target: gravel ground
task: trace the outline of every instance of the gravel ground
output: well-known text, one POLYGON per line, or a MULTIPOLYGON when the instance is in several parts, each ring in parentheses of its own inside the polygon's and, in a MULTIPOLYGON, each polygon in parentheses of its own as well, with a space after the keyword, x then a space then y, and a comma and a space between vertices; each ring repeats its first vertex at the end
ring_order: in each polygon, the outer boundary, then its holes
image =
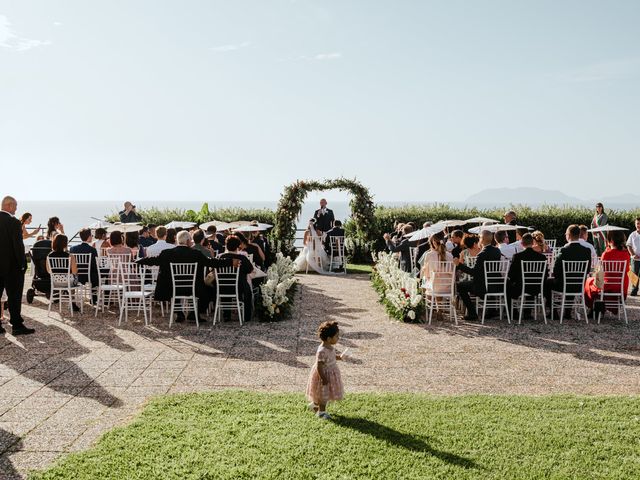
POLYGON ((159 394, 237 388, 273 391, 303 391, 318 342, 314 331, 323 320, 336 319, 342 327, 341 347, 350 347, 353 358, 340 366, 347 391, 408 391, 442 395, 479 393, 540 395, 565 393, 637 395, 640 391, 640 307, 635 298, 629 300, 629 325, 607 316, 601 325, 586 325, 575 320, 546 325, 541 321, 526 321, 521 327, 490 319, 484 326, 462 322, 458 327, 447 321, 434 321, 433 326, 402 324, 389 319, 379 304, 366 275, 337 277, 302 276, 292 320, 271 324, 249 323, 242 327, 234 322, 211 327, 207 322, 198 330, 193 323, 177 324, 168 330, 168 321, 154 311, 154 324, 146 329, 140 317, 117 329, 114 312, 94 318, 93 314, 60 317, 57 312, 48 317, 43 297, 23 309, 27 324, 38 329, 35 335, 15 338, 10 335, 0 338, 0 479, 20 478, 30 469, 44 467, 64 453, 88 448, 102 433, 134 416, 149 398, 159 394))

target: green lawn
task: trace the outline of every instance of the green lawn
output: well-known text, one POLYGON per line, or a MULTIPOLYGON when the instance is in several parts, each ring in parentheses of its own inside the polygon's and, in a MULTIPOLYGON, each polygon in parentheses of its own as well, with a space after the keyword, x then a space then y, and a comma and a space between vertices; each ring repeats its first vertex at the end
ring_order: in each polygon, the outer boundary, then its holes
POLYGON ((347 273, 350 274, 371 274, 372 272, 372 265, 366 264, 347 264, 347 273))
POLYGON ((161 397, 153 402, 130 425, 108 432, 91 451, 68 456, 54 467, 32 477, 39 479, 215 479, 223 478, 412 479, 438 478, 443 479, 640 479, 640 400, 636 397, 594 397, 550 396, 546 397, 484 396, 435 397, 405 394, 355 394, 330 407, 334 421, 317 420, 307 409, 302 396, 297 394, 272 394, 226 391, 218 393, 161 397))

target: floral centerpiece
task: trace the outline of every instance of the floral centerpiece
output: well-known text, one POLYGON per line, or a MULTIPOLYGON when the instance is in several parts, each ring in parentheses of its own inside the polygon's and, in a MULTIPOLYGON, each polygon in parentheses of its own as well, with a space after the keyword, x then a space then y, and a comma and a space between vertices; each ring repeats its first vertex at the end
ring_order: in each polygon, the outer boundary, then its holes
POLYGON ((290 311, 293 303, 293 297, 297 284, 297 280, 295 277, 296 270, 292 259, 283 255, 282 253, 277 253, 275 262, 267 269, 265 281, 260 287, 260 295, 257 304, 257 312, 261 319, 271 321, 280 320, 286 317, 290 311))
POLYGON ((412 322, 424 315, 424 301, 420 289, 419 280, 409 273, 402 271, 399 267, 397 258, 392 254, 385 252, 380 252, 373 255, 375 264, 372 276, 372 282, 374 289, 380 294, 380 302, 384 305, 387 312, 391 317, 403 321, 412 322))

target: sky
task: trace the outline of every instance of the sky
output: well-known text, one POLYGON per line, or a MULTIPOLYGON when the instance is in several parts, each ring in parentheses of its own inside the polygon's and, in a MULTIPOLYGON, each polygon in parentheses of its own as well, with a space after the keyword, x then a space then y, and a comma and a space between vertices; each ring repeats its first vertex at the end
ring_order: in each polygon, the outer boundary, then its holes
POLYGON ((541 0, 431 1, 336 0, 174 1, 155 0, 65 1, 0 0, 0 195, 11 194, 23 200, 155 199, 174 200, 276 200, 285 186, 297 179, 355 177, 369 188, 377 201, 457 201, 485 188, 531 186, 558 190, 579 198, 637 192, 640 143, 640 1, 541 0))

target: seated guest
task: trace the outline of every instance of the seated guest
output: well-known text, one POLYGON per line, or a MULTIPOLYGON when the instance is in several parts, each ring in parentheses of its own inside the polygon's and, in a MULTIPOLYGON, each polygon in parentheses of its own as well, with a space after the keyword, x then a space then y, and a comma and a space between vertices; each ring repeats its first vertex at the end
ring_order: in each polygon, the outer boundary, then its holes
POLYGON ((141 222, 142 218, 136 211, 136 206, 129 201, 124 203, 124 209, 121 211, 119 213, 120 222, 125 223, 134 223, 141 222))
POLYGON ((140 231, 139 242, 140 246, 141 246, 146 249, 147 248, 155 243, 156 241, 151 235, 150 229, 148 226, 144 226, 140 231))
POLYGON ((478 318, 474 302, 470 299, 470 293, 482 298, 486 294, 485 275, 485 261, 501 261, 502 255, 499 249, 493 245, 494 239, 494 234, 484 229, 481 235, 482 249, 477 256, 475 267, 473 269, 462 263, 461 259, 454 259, 454 262, 462 272, 466 273, 472 277, 472 280, 464 280, 457 282, 458 293, 466 308, 467 312, 464 320, 477 320, 478 318))
POLYGON ((342 222, 339 220, 334 220, 332 228, 325 233, 325 237, 323 243, 325 251, 329 254, 331 250, 331 242, 330 237, 345 237, 345 231, 342 227, 342 222))
POLYGON ((217 255, 223 253, 225 249, 224 244, 218 241, 219 237, 218 237, 215 232, 212 234, 206 233, 206 239, 208 242, 209 248, 217 255))
POLYGON ((193 242, 193 249, 198 251, 206 257, 210 259, 214 257, 213 252, 211 248, 207 246, 207 240, 205 237, 204 230, 199 229, 194 232, 192 236, 193 242))
MULTIPOLYGON (((629 280, 628 273, 630 265, 630 255, 626 248, 626 241, 625 234, 621 231, 608 231, 607 238, 608 248, 602 253, 601 261, 624 261, 625 263, 622 290, 625 300, 629 287, 629 280)), ((621 284, 616 281, 611 282, 612 278, 605 274, 604 279, 604 285, 602 290, 597 287, 595 283, 595 277, 588 278, 585 285, 585 303, 589 309, 593 309, 595 301, 599 301, 602 291, 604 291, 606 300, 606 292, 620 293, 621 284)), ((617 310, 611 313, 617 313, 617 310)))
POLYGON ((462 230, 454 230, 451 234, 450 241, 452 245, 451 251, 448 249, 451 253, 454 258, 459 258, 462 250, 462 244, 464 233, 462 230))
POLYGON ((240 248, 252 256, 253 262, 258 268, 262 269, 264 266, 264 254, 261 249, 258 245, 249 241, 241 232, 238 232, 234 234, 240 240, 241 244, 240 248))
POLYGON ((111 246, 108 242, 105 244, 107 237, 107 233, 106 229, 102 228, 97 228, 95 231, 94 241, 93 246, 96 250, 99 256, 102 256, 102 248, 108 248, 111 246))
POLYGON ((406 272, 411 272, 412 267, 411 263, 410 240, 404 237, 414 231, 410 225, 405 225, 402 230, 402 234, 399 238, 399 240, 396 244, 392 241, 392 237, 388 234, 384 234, 384 239, 390 252, 394 253, 399 252, 400 254, 400 268, 406 272))
POLYGON ((148 225, 149 237, 152 241, 152 243, 155 243, 157 240, 157 235, 156 233, 157 225, 153 224, 150 224, 148 225))
MULTIPOLYGON (((186 231, 181 231, 177 237, 178 245, 174 248, 163 250, 158 256, 142 258, 137 261, 138 264, 145 265, 160 266, 154 296, 155 301, 172 301, 173 287, 170 263, 197 263, 195 290, 198 301, 198 313, 205 313, 210 302, 214 299, 213 290, 204 284, 204 267, 219 268, 230 267, 237 263, 229 259, 208 259, 198 251, 191 249, 191 235, 186 231)), ((184 315, 179 311, 176 322, 184 321, 184 315)), ((188 295, 191 292, 183 292, 177 291, 178 295, 184 294, 188 295)), ((162 227, 158 227, 159 234, 162 227)))
POLYGON ((178 232, 183 229, 169 228, 166 231, 166 242, 171 245, 175 246, 177 241, 177 234, 178 232))
POLYGON ((494 233, 494 238, 496 243, 503 257, 509 260, 513 257, 514 251, 510 248, 509 239, 506 231, 501 230, 494 233))
MULTIPOLYGON (((238 293, 241 299, 244 303, 244 321, 250 320, 252 316, 253 300, 253 295, 251 283, 249 281, 249 276, 254 272, 254 267, 246 255, 242 255, 239 251, 241 244, 241 240, 235 235, 230 235, 225 239, 226 251, 219 258, 228 260, 233 258, 235 267, 239 265, 240 270, 239 274, 238 293)), ((225 311, 224 319, 230 319, 230 311, 225 311)), ((223 291, 222 293, 232 293, 223 291)))
POLYGON ((428 238, 418 241, 415 255, 416 263, 421 266, 424 264, 425 255, 429 251, 430 247, 430 243, 428 238))
MULTIPOLYGON (((98 287, 98 274, 96 260, 98 254, 96 249, 91 244, 93 238, 90 229, 87 228, 80 230, 79 234, 81 241, 83 242, 70 248, 70 253, 75 254, 90 254, 90 259, 88 275, 84 271, 78 275, 78 281, 82 284, 87 284, 89 281, 93 288, 98 287)), ((96 294, 92 291, 92 301, 95 305, 96 299, 96 294)))
MULTIPOLYGON (((626 243, 627 248, 632 260, 632 264, 631 268, 636 276, 640 275, 640 217, 635 218, 635 225, 636 229, 630 233, 626 243)), ((630 294, 632 296, 636 296, 638 293, 638 279, 634 279, 635 281, 630 294)))
POLYGON ((124 245, 123 234, 118 231, 114 231, 110 233, 109 240, 111 247, 106 250, 107 256, 114 255, 132 255, 132 249, 124 245))
MULTIPOLYGON (((579 243, 580 235, 580 229, 578 225, 573 224, 567 228, 565 236, 568 243, 561 248, 556 258, 553 270, 553 279, 549 280, 545 285, 545 300, 548 306, 551 304, 551 291, 557 291, 562 292, 564 279, 563 272, 563 261, 588 261, 587 268, 588 273, 591 268, 591 251, 579 243)), ((573 285, 568 287, 567 292, 572 293, 578 293, 573 285)), ((584 288, 581 285, 580 289, 584 288)))
POLYGON ((540 231, 534 231, 532 235, 534 241, 533 250, 539 253, 550 253, 551 249, 548 245, 545 240, 544 234, 540 231))
MULTIPOLYGON (((523 281, 522 276, 522 262, 527 261, 546 261, 546 256, 541 253, 537 252, 533 249, 534 243, 533 236, 529 233, 525 233, 521 238, 521 244, 524 250, 514 254, 512 260, 508 273, 508 289, 507 289, 509 305, 512 299, 519 298, 522 292, 523 281)), ((541 288, 533 286, 527 286, 526 294, 531 295, 538 295, 541 288)))
POLYGON ((134 259, 138 258, 142 258, 146 256, 146 252, 144 247, 140 245, 139 238, 139 233, 136 231, 132 232, 127 232, 125 235, 125 242, 126 246, 130 248, 134 259))
MULTIPOLYGON (((62 234, 57 234, 52 242, 52 250, 48 255, 49 258, 69 258, 69 272, 74 277, 71 283, 72 287, 78 284, 77 276, 78 272, 77 263, 74 257, 67 251, 68 243, 68 239, 66 235, 62 234)), ((67 274, 67 269, 51 269, 49 263, 47 263, 47 272, 50 274, 67 274)), ((80 311, 80 308, 73 302, 73 311, 80 311)))
POLYGON ((464 235, 462 243, 463 248, 461 251, 459 257, 462 263, 468 262, 469 258, 475 257, 479 254, 482 249, 479 244, 480 240, 477 235, 467 233, 464 235))
POLYGON ((159 226, 156 230, 157 237, 158 239, 156 243, 147 248, 146 255, 148 257, 155 257, 159 256, 162 251, 173 248, 176 246, 166 241, 168 233, 168 229, 163 226, 159 226))
POLYGON ((58 217, 50 217, 47 224, 47 229, 46 238, 53 241, 53 237, 58 234, 64 234, 64 226, 60 221, 58 217))
POLYGON ((432 235, 429 239, 430 249, 425 255, 422 267, 420 271, 420 275, 424 282, 423 286, 437 293, 445 293, 449 291, 448 286, 444 285, 439 285, 434 288, 433 282, 438 272, 439 262, 452 262, 454 257, 446 248, 445 234, 442 232, 432 235))
POLYGON ((578 241, 580 245, 589 249, 591 253, 592 263, 594 263, 594 260, 597 261, 598 255, 595 247, 588 240, 589 234, 587 225, 580 225, 580 237, 578 241))
POLYGON ((206 233, 210 241, 211 241, 212 237, 215 237, 214 240, 224 246, 225 241, 225 237, 222 233, 217 231, 217 227, 214 225, 210 225, 207 229, 206 233))
MULTIPOLYGON (((262 250, 265 256, 264 267, 267 268, 270 266, 271 262, 270 260, 271 256, 271 248, 268 237, 264 231, 259 231, 254 237, 253 242, 257 244, 262 250)), ((252 225, 258 226, 259 222, 255 220, 252 221, 252 225)))

